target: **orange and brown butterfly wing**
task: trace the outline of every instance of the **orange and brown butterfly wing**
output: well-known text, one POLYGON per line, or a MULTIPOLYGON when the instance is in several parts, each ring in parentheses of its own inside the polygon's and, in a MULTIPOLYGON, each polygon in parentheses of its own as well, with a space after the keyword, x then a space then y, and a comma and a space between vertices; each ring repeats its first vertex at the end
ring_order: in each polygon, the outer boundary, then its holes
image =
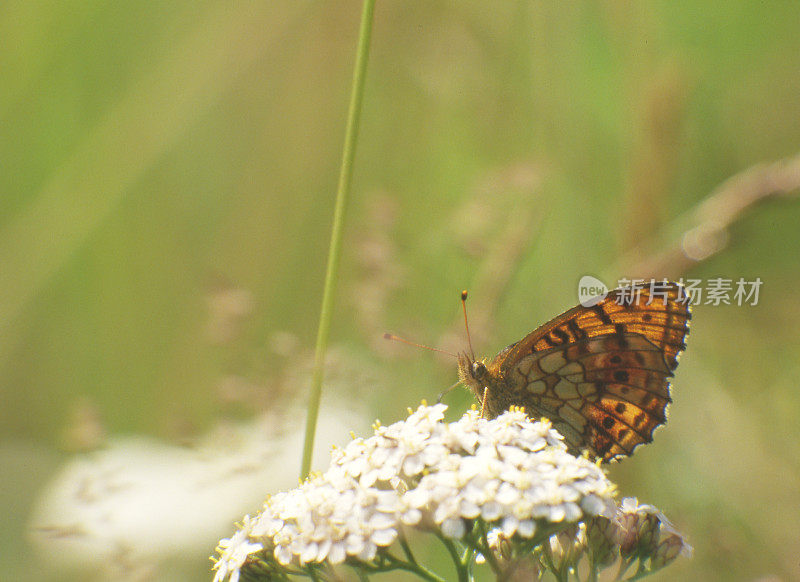
POLYGON ((654 430, 666 421, 666 409, 671 400, 668 379, 677 365, 679 355, 684 348, 691 315, 684 289, 675 283, 664 283, 653 292, 647 287, 633 296, 629 288, 616 289, 592 307, 577 306, 540 327, 519 342, 505 349, 488 365, 488 374, 502 390, 491 390, 486 407, 492 417, 513 404, 524 406, 530 415, 548 417, 563 435, 568 446, 574 452, 585 450, 606 461, 631 454, 637 445, 651 441, 654 430))

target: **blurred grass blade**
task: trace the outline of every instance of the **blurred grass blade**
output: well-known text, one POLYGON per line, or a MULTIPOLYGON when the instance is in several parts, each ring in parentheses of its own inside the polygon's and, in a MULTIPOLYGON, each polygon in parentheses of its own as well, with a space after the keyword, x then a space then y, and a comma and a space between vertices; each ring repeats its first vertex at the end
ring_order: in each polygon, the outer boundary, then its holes
POLYGON ((315 351, 315 361, 308 404, 304 445, 300 478, 304 478, 309 474, 311 463, 315 433, 320 403, 325 359, 332 315, 332 308, 341 251, 341 242, 345 211, 350 188, 364 87, 375 0, 364 0, 362 11, 358 45, 348 115, 342 161, 337 191, 320 318, 315 351))

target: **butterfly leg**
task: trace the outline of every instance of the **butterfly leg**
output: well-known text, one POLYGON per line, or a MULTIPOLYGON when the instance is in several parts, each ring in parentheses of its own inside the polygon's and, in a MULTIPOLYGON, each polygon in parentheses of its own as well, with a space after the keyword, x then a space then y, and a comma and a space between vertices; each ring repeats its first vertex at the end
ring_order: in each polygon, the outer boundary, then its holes
POLYGON ((441 403, 442 400, 444 396, 450 392, 455 388, 461 384, 461 381, 458 381, 447 389, 438 395, 437 399, 437 403, 441 403))
POLYGON ((488 395, 488 391, 489 389, 487 385, 484 389, 483 396, 481 400, 481 418, 486 418, 486 402, 488 395))

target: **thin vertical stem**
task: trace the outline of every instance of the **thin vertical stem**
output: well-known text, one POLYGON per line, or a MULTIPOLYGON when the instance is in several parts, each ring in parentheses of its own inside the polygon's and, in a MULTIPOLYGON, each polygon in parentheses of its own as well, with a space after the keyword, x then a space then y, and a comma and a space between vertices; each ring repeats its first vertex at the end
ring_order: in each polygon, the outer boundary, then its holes
POLYGON ((375 0, 364 0, 362 11, 357 52, 353 78, 341 167, 337 191, 318 332, 315 351, 315 361, 308 404, 303 454, 300 477, 305 479, 310 470, 315 433, 319 410, 326 352, 330 329, 338 268, 341 252, 341 243, 344 218, 350 187, 356 147, 370 41, 375 0))

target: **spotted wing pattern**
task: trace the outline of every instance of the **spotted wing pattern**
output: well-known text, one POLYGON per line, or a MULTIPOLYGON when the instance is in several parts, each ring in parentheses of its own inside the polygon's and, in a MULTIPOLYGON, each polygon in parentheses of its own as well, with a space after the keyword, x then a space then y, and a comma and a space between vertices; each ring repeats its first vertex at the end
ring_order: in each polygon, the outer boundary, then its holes
POLYGON ((669 382, 685 344, 691 312, 683 287, 674 283, 665 283, 658 289, 646 288, 634 293, 628 288, 616 289, 594 305, 575 307, 535 330, 521 341, 508 347, 487 365, 486 382, 488 389, 484 407, 490 416, 495 416, 512 405, 523 406, 531 416, 548 417, 563 435, 570 450, 576 453, 585 450, 605 461, 630 455, 636 446, 650 442, 655 429, 666 422, 666 409, 671 400, 669 382))

